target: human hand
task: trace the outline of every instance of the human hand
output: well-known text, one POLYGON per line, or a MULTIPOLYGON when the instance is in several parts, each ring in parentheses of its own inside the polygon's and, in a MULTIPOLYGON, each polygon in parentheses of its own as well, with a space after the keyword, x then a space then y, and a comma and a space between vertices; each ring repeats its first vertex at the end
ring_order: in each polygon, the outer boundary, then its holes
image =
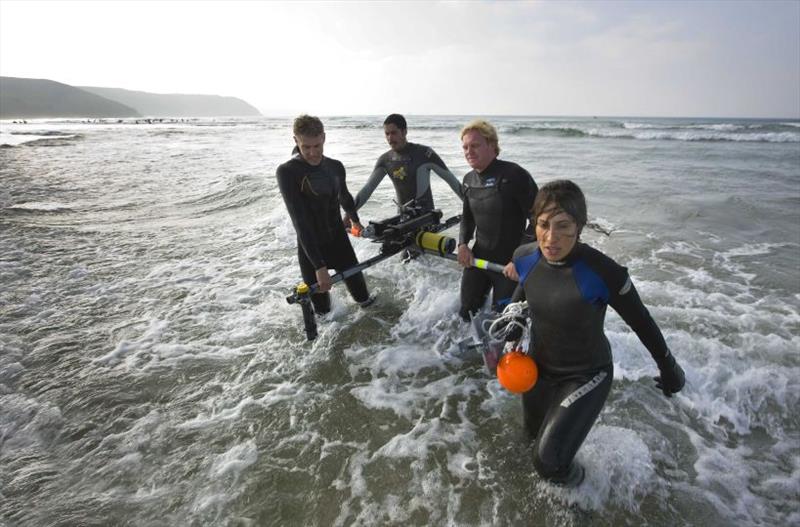
POLYGON ((352 222, 350 228, 350 232, 353 236, 360 237, 363 231, 363 227, 360 222, 352 222))
POLYGON ((667 357, 658 362, 660 376, 654 378, 656 383, 656 387, 662 391, 666 397, 671 397, 673 393, 679 392, 685 386, 685 374, 683 370, 677 363, 671 353, 667 357))
POLYGON ((512 280, 519 283, 519 276, 516 270, 515 266, 513 262, 509 262, 503 269, 503 275, 512 280))
POLYGON ((321 268, 315 271, 317 282, 317 292, 326 292, 331 289, 332 285, 330 274, 326 266, 321 268))
POLYGON ((352 225, 352 222, 349 213, 345 213, 342 219, 343 222, 346 230, 350 230, 352 225))
POLYGON ((474 262, 474 257, 472 251, 466 243, 458 246, 457 258, 458 262, 461 266, 466 268, 472 266, 474 262))

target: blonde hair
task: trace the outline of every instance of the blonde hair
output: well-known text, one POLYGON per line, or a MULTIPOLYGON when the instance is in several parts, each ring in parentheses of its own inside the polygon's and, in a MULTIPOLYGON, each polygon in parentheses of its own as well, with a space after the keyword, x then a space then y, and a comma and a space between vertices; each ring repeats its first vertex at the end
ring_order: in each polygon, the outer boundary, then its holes
POLYGON ((471 131, 476 131, 487 140, 490 145, 494 147, 495 153, 499 155, 500 151, 498 135, 495 127, 485 120, 477 119, 470 122, 462 128, 460 135, 461 140, 465 134, 471 131))

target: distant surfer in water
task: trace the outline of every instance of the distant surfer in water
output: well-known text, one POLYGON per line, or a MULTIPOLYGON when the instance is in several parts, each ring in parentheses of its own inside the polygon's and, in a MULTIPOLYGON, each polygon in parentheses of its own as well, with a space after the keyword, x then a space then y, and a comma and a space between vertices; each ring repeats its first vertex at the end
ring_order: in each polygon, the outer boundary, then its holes
MULTIPOLYGON (((341 162, 324 156, 323 151, 325 136, 323 124, 318 117, 302 115, 295 119, 293 129, 296 147, 292 158, 278 167, 277 172, 278 185, 297 235, 297 253, 303 280, 309 285, 317 283, 320 289, 310 297, 316 313, 326 313, 330 311, 331 268, 342 271, 358 264, 357 258, 350 242, 340 215, 340 207, 344 209, 355 225, 361 228, 353 199, 346 186, 344 166, 341 162)), ((345 279, 346 286, 354 300, 364 307, 372 303, 363 274, 359 272, 345 279)))
MULTIPOLYGON (((661 375, 655 378, 656 386, 668 397, 682 389, 685 381, 684 373, 667 346, 661 331, 641 300, 626 269, 602 253, 580 241, 580 234, 587 222, 586 201, 581 189, 572 181, 561 180, 548 183, 539 190, 532 211, 537 241, 517 248, 513 257, 515 276, 519 282, 512 301, 527 300, 532 343, 529 352, 538 365, 539 379, 522 397, 524 424, 531 437, 536 438, 534 460, 536 470, 542 477, 559 484, 574 486, 583 481, 584 471, 573 459, 603 407, 610 389, 613 373, 611 348, 604 332, 604 322, 607 306, 611 306, 633 330, 657 363, 661 375)), ((514 340, 521 336, 518 332, 509 339, 514 340)))
POLYGON ((462 147, 466 160, 473 170, 463 177, 463 189, 464 197, 458 245, 458 262, 465 268, 462 275, 460 296, 461 304, 459 313, 466 322, 480 310, 489 292, 493 289, 492 305, 496 306, 507 303, 517 284, 509 278, 514 270, 510 260, 515 249, 523 243, 527 218, 537 193, 537 186, 530 174, 517 164, 497 159, 500 151, 497 132, 491 124, 482 120, 475 120, 466 125, 461 132, 462 147), (506 271, 502 275, 478 268, 473 266, 475 257, 506 265, 506 271), (468 244, 475 237, 472 249, 468 244))

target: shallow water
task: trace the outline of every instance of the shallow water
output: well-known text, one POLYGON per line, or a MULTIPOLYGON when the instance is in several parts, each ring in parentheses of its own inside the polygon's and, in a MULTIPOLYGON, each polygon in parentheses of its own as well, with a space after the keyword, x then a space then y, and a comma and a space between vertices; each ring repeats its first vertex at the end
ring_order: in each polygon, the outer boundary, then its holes
MULTIPOLYGON (((626 266, 688 376, 685 391, 668 400, 652 387, 656 368, 645 349, 613 311, 605 327, 614 350, 615 378, 609 401, 577 457, 587 468, 587 480, 576 490, 556 489, 537 478, 521 430, 520 401, 487 376, 479 362, 455 358, 456 344, 466 330, 457 318, 459 273, 452 262, 423 257, 404 266, 396 257, 367 270, 367 280, 380 299, 368 311, 357 308, 342 289, 334 291, 334 311, 320 322, 320 336, 311 346, 304 341, 300 311, 283 300, 299 279, 293 230, 275 183, 274 169, 290 155, 290 119, 199 121, 153 125, 43 121, 0 126, 0 160, 0 517, 7 525, 704 525, 800 525, 800 359, 800 126, 784 121, 497 118, 503 157, 527 167, 539 184, 565 176, 578 182, 588 195, 590 219, 613 231, 609 237, 590 230, 585 239, 626 266)), ((352 193, 361 188, 384 145, 379 117, 327 118, 326 154, 344 161, 352 193)), ((468 117, 410 117, 410 140, 433 146, 459 178, 467 171, 458 142, 458 130, 468 117)), ((393 215, 391 186, 384 181, 362 211, 367 220, 393 215)), ((436 178, 433 193, 446 216, 460 212, 456 197, 436 178)), ((364 240, 353 240, 361 260, 377 253, 377 247, 364 240)))

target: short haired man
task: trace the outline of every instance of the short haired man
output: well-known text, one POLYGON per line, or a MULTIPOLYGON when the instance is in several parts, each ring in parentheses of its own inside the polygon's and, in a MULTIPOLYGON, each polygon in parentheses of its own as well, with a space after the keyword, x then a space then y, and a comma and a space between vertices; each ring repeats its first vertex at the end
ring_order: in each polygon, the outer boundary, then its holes
POLYGON ((482 306, 490 289, 493 289, 492 305, 496 307, 508 302, 516 286, 516 276, 511 260, 515 249, 525 242, 525 228, 538 188, 530 174, 517 164, 496 158, 500 151, 497 130, 489 123, 483 120, 475 120, 466 125, 461 132, 462 147, 467 163, 474 169, 466 174, 463 179, 464 195, 458 250, 458 261, 464 268, 461 285, 461 305, 459 313, 463 319, 468 321, 482 306), (475 257, 507 265, 503 275, 472 267, 475 257), (471 250, 468 244, 475 236, 475 242, 471 250))
MULTIPOLYGON (((309 284, 317 283, 320 289, 311 297, 316 313, 327 313, 330 309, 330 299, 331 277, 329 267, 341 271, 357 265, 357 259, 340 216, 340 206, 348 213, 354 223, 360 227, 353 199, 346 186, 344 166, 340 161, 323 156, 323 150, 325 139, 324 126, 318 117, 302 115, 295 119, 293 128, 296 153, 290 160, 279 166, 276 173, 280 190, 296 232, 298 258, 303 280, 309 284)), ((360 272, 344 280, 353 299, 363 306, 368 305, 371 301, 363 274, 360 272)))
POLYGON ((364 205, 383 178, 388 174, 395 188, 398 206, 404 205, 412 200, 416 200, 416 205, 427 211, 435 208, 430 185, 430 176, 431 170, 446 181, 456 195, 462 198, 461 186, 458 180, 432 148, 407 141, 407 122, 401 114, 391 114, 384 121, 383 126, 385 138, 391 149, 379 157, 371 174, 363 188, 359 191, 355 199, 356 209, 360 208, 364 205))

